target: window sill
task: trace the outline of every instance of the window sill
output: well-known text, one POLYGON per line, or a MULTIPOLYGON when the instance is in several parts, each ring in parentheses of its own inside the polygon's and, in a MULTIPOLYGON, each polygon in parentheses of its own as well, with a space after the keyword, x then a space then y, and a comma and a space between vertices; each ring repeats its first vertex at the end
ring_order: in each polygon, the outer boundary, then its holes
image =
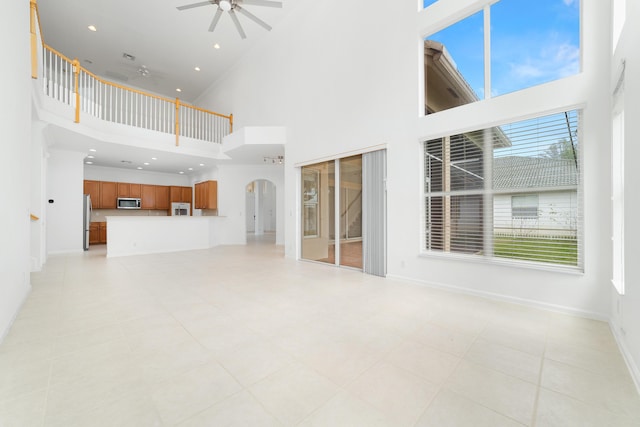
POLYGON ((584 275, 584 267, 565 266, 520 260, 512 260, 496 258, 489 258, 478 255, 467 254, 449 253, 431 251, 427 252, 419 252, 419 258, 428 258, 461 262, 465 262, 508 267, 513 268, 531 269, 541 271, 574 275, 584 275))

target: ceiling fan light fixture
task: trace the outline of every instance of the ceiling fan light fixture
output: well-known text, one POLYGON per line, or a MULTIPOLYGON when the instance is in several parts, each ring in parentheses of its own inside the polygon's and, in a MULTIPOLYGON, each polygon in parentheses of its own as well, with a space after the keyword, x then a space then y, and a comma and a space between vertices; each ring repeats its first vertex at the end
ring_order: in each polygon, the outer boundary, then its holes
POLYGON ((220 0, 218 4, 219 6, 223 11, 227 11, 231 10, 232 6, 232 4, 230 0, 220 0))

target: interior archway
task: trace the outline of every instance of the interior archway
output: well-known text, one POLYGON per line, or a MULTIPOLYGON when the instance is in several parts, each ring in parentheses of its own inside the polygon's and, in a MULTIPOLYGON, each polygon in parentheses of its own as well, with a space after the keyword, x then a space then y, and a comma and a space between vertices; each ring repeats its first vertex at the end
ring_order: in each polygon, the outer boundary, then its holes
POLYGON ((245 188, 245 201, 246 223, 247 242, 268 243, 275 244, 276 240, 277 223, 276 218, 276 185, 271 181, 262 179, 258 179, 247 184, 245 188))

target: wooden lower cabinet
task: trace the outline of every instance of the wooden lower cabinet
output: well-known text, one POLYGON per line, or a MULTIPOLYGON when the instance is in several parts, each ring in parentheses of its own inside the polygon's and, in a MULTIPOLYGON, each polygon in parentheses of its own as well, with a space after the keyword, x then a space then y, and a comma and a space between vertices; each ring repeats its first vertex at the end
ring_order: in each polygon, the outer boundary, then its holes
POLYGON ((89 230, 89 244, 98 244, 107 243, 107 222, 91 222, 89 230))
POLYGON ((107 243, 107 223, 105 222, 100 222, 99 225, 99 231, 100 239, 100 243, 107 243))
POLYGON ((90 223, 89 234, 89 244, 96 244, 100 243, 100 230, 99 223, 97 222, 92 222, 90 223))

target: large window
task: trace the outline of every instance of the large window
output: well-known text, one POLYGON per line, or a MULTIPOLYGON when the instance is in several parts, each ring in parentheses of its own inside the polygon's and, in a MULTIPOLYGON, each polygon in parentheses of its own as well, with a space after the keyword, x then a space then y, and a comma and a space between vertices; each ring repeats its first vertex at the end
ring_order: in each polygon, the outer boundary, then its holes
POLYGON ((425 115, 527 88, 579 73, 581 65, 580 42, 580 0, 539 0, 535 1, 511 0, 501 0, 435 33, 426 36, 424 49, 425 115))
POLYGON ((424 221, 423 248, 426 253, 436 252, 470 254, 483 257, 580 267, 581 221, 580 151, 578 125, 579 111, 569 111, 505 125, 430 140, 423 143, 424 155, 424 221))

